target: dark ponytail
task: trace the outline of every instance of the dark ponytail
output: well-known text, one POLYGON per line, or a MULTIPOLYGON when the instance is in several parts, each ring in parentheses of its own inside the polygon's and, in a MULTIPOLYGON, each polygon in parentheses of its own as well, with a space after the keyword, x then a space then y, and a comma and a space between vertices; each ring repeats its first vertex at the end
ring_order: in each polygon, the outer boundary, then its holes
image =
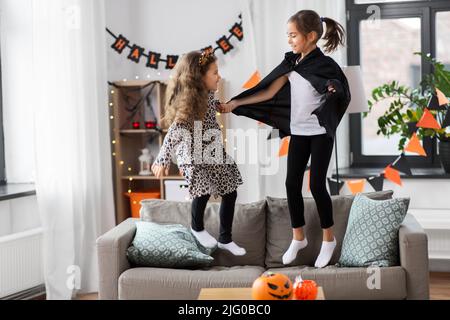
POLYGON ((321 20, 325 23, 326 27, 326 32, 323 38, 326 42, 324 46, 326 52, 331 52, 336 50, 339 45, 344 45, 344 40, 345 34, 344 29, 341 24, 330 18, 322 17, 321 20))
POLYGON ((325 34, 322 38, 327 42, 324 44, 325 52, 329 53, 337 49, 338 45, 344 45, 344 41, 345 33, 344 29, 341 24, 330 18, 326 17, 320 17, 315 11, 311 10, 301 10, 289 18, 288 22, 295 23, 297 30, 305 36, 309 33, 313 31, 317 33, 317 41, 322 37, 324 30, 322 22, 324 22, 326 26, 326 30, 325 34))

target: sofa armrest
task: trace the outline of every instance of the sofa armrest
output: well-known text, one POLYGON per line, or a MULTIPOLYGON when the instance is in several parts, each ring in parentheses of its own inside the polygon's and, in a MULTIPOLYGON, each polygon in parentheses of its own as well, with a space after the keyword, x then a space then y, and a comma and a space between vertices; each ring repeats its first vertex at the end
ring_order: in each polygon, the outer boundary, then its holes
POLYGON ((411 214, 407 214, 399 230, 399 241, 400 265, 404 268, 406 273, 407 299, 429 299, 429 268, 428 245, 427 235, 416 219, 411 214))
POLYGON ((113 228, 98 238, 96 242, 97 248, 99 275, 99 299, 106 300, 118 299, 118 280, 120 275, 126 270, 130 268, 130 265, 127 259, 126 254, 127 249, 132 241, 136 231, 135 221, 139 219, 129 218, 113 228))

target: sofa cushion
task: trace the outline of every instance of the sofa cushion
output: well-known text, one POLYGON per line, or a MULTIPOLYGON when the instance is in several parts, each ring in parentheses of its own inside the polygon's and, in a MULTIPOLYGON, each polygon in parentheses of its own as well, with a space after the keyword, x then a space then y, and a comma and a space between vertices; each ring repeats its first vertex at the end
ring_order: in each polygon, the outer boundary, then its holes
POLYGON ((119 299, 160 299, 164 300, 175 299, 179 300, 192 299, 197 299, 201 288, 242 287, 251 287, 253 283, 265 270, 261 267, 254 266, 230 267, 224 267, 216 266, 216 267, 194 270, 184 269, 171 269, 169 273, 166 268, 135 268, 129 269, 122 273, 118 281, 118 291, 119 299))
MULTIPOLYGON (((266 256, 265 263, 268 268, 281 267, 285 267, 282 263, 282 256, 288 248, 292 239, 292 229, 290 216, 286 198, 279 198, 267 197, 267 221, 266 225, 267 231, 266 256)), ((304 228, 305 235, 308 239, 308 246, 300 251, 291 265, 306 265, 313 266, 316 259, 320 251, 322 240, 322 232, 319 218, 315 202, 312 197, 304 197, 305 219, 306 224, 304 228)), ((331 196, 333 209, 334 224, 333 228, 337 242, 336 248, 331 259, 330 264, 335 264, 338 260, 340 256, 342 242, 344 237, 350 210, 355 195, 340 195, 338 196, 331 196)), ((371 199, 388 199, 392 198, 393 190, 378 191, 364 194, 371 199)))
POLYGON ((188 229, 180 224, 161 224, 143 221, 136 221, 136 233, 131 245, 127 250, 127 258, 133 266, 145 266, 175 268, 196 267, 208 265, 214 260, 210 255, 212 250, 204 247, 199 243, 188 229))
MULTIPOLYGON (((243 256, 235 256, 227 251, 218 249, 211 254, 214 259, 211 266, 230 266, 247 265, 264 266, 266 234, 266 201, 262 200, 256 202, 245 204, 236 204, 235 209, 232 232, 233 241, 246 249, 247 253, 243 256)), ((190 228, 191 220, 191 202, 182 202, 157 199, 141 200, 141 219, 145 221, 150 221, 162 223, 179 223, 190 228)), ((219 232, 219 215, 220 203, 209 202, 205 211, 204 220, 205 229, 218 240, 219 232)))
POLYGON ((295 277, 299 275, 304 279, 313 280, 323 288, 324 295, 326 300, 333 300, 337 299, 354 300, 381 299, 379 300, 398 299, 406 299, 407 294, 406 289, 406 272, 401 266, 382 268, 375 267, 371 268, 353 268, 330 266, 320 269, 307 266, 294 266, 296 267, 271 268, 267 271, 282 273, 289 277, 291 281, 295 281, 295 277))
POLYGON ((406 215, 410 200, 410 198, 400 198, 385 200, 376 200, 370 199, 361 194, 357 194, 353 202, 350 213, 342 248, 338 266, 358 267, 373 266, 385 267, 399 265, 399 251, 398 230, 406 215))

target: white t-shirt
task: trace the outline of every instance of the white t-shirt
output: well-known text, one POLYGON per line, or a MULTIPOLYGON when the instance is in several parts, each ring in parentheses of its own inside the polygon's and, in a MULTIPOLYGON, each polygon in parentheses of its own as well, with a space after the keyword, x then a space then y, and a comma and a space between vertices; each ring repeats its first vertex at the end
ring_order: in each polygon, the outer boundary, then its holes
POLYGON ((291 134, 296 135, 317 135, 326 133, 325 127, 320 126, 317 116, 310 113, 321 105, 325 95, 317 92, 313 86, 296 71, 293 71, 288 74, 288 78, 290 82, 291 100, 291 107, 290 126, 291 134))

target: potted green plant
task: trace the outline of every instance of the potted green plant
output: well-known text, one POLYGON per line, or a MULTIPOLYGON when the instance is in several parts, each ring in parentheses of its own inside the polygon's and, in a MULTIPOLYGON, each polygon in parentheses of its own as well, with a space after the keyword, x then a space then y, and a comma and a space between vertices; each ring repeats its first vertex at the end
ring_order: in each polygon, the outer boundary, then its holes
MULTIPOLYGON (((414 89, 401 85, 396 81, 384 84, 372 90, 371 98, 368 102, 370 111, 363 113, 364 118, 380 100, 390 99, 390 103, 389 107, 383 115, 378 118, 378 126, 377 135, 383 134, 384 136, 389 137, 394 134, 400 134, 401 138, 398 145, 398 150, 403 151, 406 142, 410 137, 410 132, 409 125, 418 122, 421 118, 431 98, 436 92, 436 88, 440 90, 446 97, 450 97, 450 71, 445 69, 444 65, 428 54, 424 55, 419 52, 414 53, 423 56, 433 65, 433 72, 425 77, 421 83, 421 88, 414 89)), ((439 143, 439 154, 444 169, 446 173, 450 173, 450 132, 443 126, 445 117, 449 109, 447 105, 441 110, 430 110, 442 129, 435 129, 419 127, 416 133, 421 141, 425 136, 438 139, 439 143)))

